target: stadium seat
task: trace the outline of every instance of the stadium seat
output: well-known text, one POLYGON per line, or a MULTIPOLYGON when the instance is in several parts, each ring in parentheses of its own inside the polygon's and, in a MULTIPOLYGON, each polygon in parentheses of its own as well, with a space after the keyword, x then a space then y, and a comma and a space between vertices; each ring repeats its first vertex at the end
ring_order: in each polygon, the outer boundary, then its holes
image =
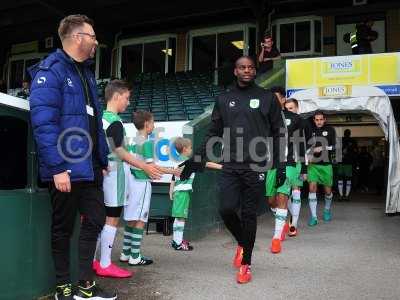
POLYGON ((168 120, 171 121, 186 120, 187 118, 185 113, 176 113, 172 114, 169 114, 168 116, 168 120))
POLYGON ((154 120, 159 122, 162 121, 166 121, 168 120, 167 115, 166 113, 162 112, 156 112, 158 113, 153 113, 154 119, 154 120))
POLYGON ((203 73, 188 71, 182 72, 164 74, 160 73, 141 73, 136 76, 133 81, 134 86, 130 102, 131 103, 123 117, 130 122, 131 112, 138 110, 145 110, 152 111, 156 121, 179 120, 193 119, 204 112, 204 108, 215 102, 215 96, 219 95, 224 89, 219 86, 213 85, 213 72, 203 73))
POLYGON ((161 112, 159 113, 163 112, 161 113, 167 113, 167 109, 165 107, 159 106, 155 106, 157 107, 151 107, 151 112, 156 113, 161 112))

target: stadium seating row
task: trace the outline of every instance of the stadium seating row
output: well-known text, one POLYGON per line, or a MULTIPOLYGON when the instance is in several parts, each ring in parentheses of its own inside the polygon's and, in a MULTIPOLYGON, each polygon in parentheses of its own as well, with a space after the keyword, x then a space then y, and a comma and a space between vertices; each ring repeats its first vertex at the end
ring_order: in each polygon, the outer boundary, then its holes
MULTIPOLYGON (((203 73, 194 73, 190 71, 186 72, 180 72, 172 74, 150 73, 140 73, 134 80, 130 104, 125 112, 121 116, 124 121, 130 122, 132 112, 139 110, 147 110, 153 113, 156 121, 166 121, 191 120, 203 113, 205 108, 214 102, 216 97, 223 91, 222 87, 213 84, 212 75, 203 73)), ((100 98, 102 99, 106 82, 98 83, 98 90, 100 98)))

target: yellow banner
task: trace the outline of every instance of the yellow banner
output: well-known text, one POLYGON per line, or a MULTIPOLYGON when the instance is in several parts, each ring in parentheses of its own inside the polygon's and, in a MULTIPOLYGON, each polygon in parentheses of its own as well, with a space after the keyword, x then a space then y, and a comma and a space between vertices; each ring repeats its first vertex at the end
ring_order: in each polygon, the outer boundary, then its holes
POLYGON ((385 91, 387 95, 400 95, 400 53, 383 53, 381 54, 357 55, 348 56, 326 57, 286 60, 286 87, 289 95, 298 90, 314 88, 318 88, 320 97, 351 96, 351 86, 375 86, 380 88, 385 91))

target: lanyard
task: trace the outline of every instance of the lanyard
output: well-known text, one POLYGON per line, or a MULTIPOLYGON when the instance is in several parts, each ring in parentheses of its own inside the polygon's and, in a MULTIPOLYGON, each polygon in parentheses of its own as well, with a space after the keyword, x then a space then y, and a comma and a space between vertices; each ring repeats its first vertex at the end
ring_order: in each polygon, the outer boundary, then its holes
POLYGON ((88 106, 91 106, 90 100, 89 91, 86 79, 84 77, 79 67, 74 62, 75 69, 76 69, 81 80, 82 84, 83 85, 86 97, 86 101, 88 106))

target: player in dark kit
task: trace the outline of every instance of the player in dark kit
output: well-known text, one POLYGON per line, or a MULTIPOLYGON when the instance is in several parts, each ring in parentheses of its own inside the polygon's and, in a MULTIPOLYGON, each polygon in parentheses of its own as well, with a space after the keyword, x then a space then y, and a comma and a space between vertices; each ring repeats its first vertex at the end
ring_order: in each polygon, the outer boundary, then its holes
MULTIPOLYGON (((188 177, 192 173, 203 169, 208 151, 212 150, 212 144, 207 142, 213 137, 223 137, 223 168, 218 184, 220 195, 220 201, 219 212, 226 226, 235 238, 238 244, 234 261, 234 266, 238 268, 236 279, 238 283, 248 283, 251 279, 251 258, 256 235, 257 223, 257 203, 263 200, 265 189, 265 177, 264 173, 268 164, 271 160, 268 156, 271 143, 266 137, 278 139, 280 130, 283 126, 280 107, 274 94, 256 85, 254 79, 256 75, 255 64, 251 58, 245 56, 238 59, 235 64, 234 73, 237 79, 236 84, 225 93, 220 95, 215 103, 211 118, 211 125, 201 148, 193 159, 186 161, 181 177, 188 177), (201 162, 196 162, 199 155, 201 162), (237 214, 240 208, 240 216, 237 214)), ((273 151, 273 161, 277 176, 276 183, 278 187, 286 181, 285 162, 279 162, 279 147, 273 151)))
MULTIPOLYGON (((286 222, 288 211, 288 200, 293 189, 302 186, 302 179, 306 173, 305 160, 305 139, 303 131, 304 123, 301 117, 297 114, 285 109, 285 98, 278 96, 282 110, 281 115, 283 120, 284 130, 284 141, 283 145, 286 145, 284 161, 286 162, 286 180, 284 184, 277 188, 275 187, 276 175, 276 169, 269 170, 266 175, 266 193, 271 207, 275 208, 275 229, 273 238, 271 244, 271 253, 277 253, 281 252, 281 241, 285 240, 285 236, 289 229, 289 226, 286 222)), ((300 208, 297 200, 300 200, 300 195, 296 195, 296 200, 295 204, 292 208, 292 215, 298 216, 300 208), (296 212, 294 213, 293 209, 294 207, 296 212)), ((292 237, 298 233, 295 226, 292 230, 292 237)))
POLYGON ((349 201, 349 196, 351 191, 353 170, 353 165, 357 159, 357 155, 356 151, 357 145, 356 141, 351 137, 351 132, 349 128, 344 131, 344 136, 342 140, 342 162, 339 162, 337 170, 338 184, 338 191, 340 196, 340 200, 349 201))
POLYGON ((313 226, 317 225, 318 221, 317 216, 317 198, 316 194, 317 190, 317 184, 320 184, 324 186, 325 194, 325 206, 323 214, 323 219, 326 223, 331 220, 331 204, 333 199, 332 188, 333 181, 332 160, 332 153, 335 149, 336 139, 336 134, 333 127, 325 125, 326 121, 326 118, 323 112, 317 111, 314 115, 313 119, 315 125, 308 140, 309 145, 311 145, 310 151, 311 155, 310 162, 308 166, 309 200, 311 215, 308 225, 313 226))

